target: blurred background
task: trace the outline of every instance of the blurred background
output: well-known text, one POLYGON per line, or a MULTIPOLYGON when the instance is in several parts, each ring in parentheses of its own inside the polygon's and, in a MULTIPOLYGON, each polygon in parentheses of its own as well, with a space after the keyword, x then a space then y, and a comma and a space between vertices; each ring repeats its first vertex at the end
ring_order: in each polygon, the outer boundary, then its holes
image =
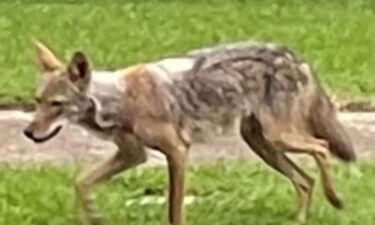
MULTIPOLYGON (((46 0, 1 0, 0 5, 0 220, 0 225, 46 225, 79 224, 79 215, 76 211, 73 185, 77 174, 94 162, 103 160, 114 151, 114 145, 100 140, 75 126, 68 127, 55 139, 45 144, 36 145, 22 137, 22 130, 32 116, 24 111, 32 111, 37 79, 33 40, 39 40, 48 46, 63 60, 68 60, 74 51, 79 50, 87 54, 95 68, 113 69, 181 54, 189 50, 221 43, 253 39, 281 44, 302 54, 313 66, 322 83, 337 106, 341 111, 339 115, 355 144, 359 157, 359 163, 350 166, 334 161, 336 183, 344 198, 346 205, 344 211, 336 211, 324 199, 318 180, 317 189, 311 211, 310 224, 338 225, 375 225, 375 179, 375 115, 374 111, 375 91, 375 2, 371 0, 304 0, 261 0, 150 0, 146 1, 128 0, 84 0, 68 1, 46 0)), ((291 185, 259 161, 238 138, 236 124, 230 121, 219 129, 212 129, 191 152, 191 164, 188 175, 186 224, 197 225, 237 225, 294 224, 292 219, 296 196, 291 185)), ((165 213, 165 194, 167 183, 164 159, 156 153, 151 153, 151 160, 147 165, 132 170, 97 188, 97 204, 109 224, 152 225, 167 221, 165 213)), ((318 175, 314 164, 299 158, 312 174, 318 175)))

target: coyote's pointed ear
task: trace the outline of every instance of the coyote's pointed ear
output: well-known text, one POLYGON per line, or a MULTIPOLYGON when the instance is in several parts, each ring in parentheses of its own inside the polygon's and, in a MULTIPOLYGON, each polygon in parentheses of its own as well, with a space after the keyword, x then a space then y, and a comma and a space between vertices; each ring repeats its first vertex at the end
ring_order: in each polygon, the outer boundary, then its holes
POLYGON ((71 61, 69 65, 68 66, 68 71, 69 79, 82 91, 86 90, 90 80, 91 76, 90 66, 88 61, 85 55, 81 52, 76 52, 73 56, 71 61))
POLYGON ((39 42, 35 42, 37 57, 38 66, 41 73, 44 73, 53 72, 63 67, 63 63, 61 63, 48 47, 39 42))

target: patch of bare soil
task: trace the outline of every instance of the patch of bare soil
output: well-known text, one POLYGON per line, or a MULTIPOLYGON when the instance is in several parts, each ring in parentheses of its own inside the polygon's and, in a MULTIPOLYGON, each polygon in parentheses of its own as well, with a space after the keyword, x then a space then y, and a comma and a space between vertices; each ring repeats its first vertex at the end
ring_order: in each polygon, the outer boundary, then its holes
MULTIPOLYGON (((40 162, 69 163, 80 161, 95 161, 102 160, 115 152, 116 148, 112 143, 99 139, 88 132, 76 126, 72 125, 63 129, 58 136, 46 143, 40 144, 35 144, 23 136, 22 131, 25 127, 31 118, 31 114, 20 111, 2 111, 0 114, 0 162, 7 163, 40 162)), ((253 154, 241 139, 236 131, 237 129, 227 131, 228 135, 220 135, 216 133, 212 133, 201 139, 201 143, 193 145, 190 153, 191 163, 211 161, 219 159, 255 158, 253 154)), ((371 157, 375 157, 375 113, 340 113, 339 118, 344 124, 354 144, 359 157, 365 159, 371 157)), ((150 156, 151 163, 162 163, 165 159, 155 151, 151 151, 150 156)), ((234 128, 238 127, 235 124, 234 128)))

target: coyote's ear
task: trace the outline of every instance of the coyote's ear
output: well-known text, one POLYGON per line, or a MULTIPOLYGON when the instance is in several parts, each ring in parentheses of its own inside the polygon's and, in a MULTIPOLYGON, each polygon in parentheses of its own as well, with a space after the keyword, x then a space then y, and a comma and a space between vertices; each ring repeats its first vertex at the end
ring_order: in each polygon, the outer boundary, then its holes
POLYGON ((87 87, 89 83, 91 77, 91 73, 89 63, 85 55, 81 52, 76 52, 73 56, 68 66, 68 71, 69 79, 82 91, 86 90, 87 87))
POLYGON ((48 47, 39 42, 35 42, 37 58, 38 66, 41 73, 44 73, 53 72, 63 67, 63 63, 61 63, 48 47))

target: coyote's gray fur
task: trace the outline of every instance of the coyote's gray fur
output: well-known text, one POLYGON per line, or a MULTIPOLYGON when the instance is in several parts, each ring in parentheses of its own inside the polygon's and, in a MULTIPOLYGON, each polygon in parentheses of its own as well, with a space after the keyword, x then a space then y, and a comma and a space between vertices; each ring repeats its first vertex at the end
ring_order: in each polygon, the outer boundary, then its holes
POLYGON ((246 143, 269 165, 291 180, 298 194, 297 220, 305 222, 311 200, 314 180, 309 176, 286 156, 285 152, 305 153, 311 155, 315 160, 320 170, 325 194, 329 201, 336 207, 342 207, 342 202, 336 193, 331 178, 329 163, 329 152, 348 162, 355 159, 351 143, 342 126, 337 119, 335 109, 314 75, 310 66, 291 51, 272 44, 243 42, 192 51, 184 56, 138 65, 112 72, 92 71, 84 53, 77 52, 66 66, 58 60, 48 48, 38 42, 37 47, 40 72, 48 79, 42 89, 35 118, 25 131, 25 135, 37 142, 46 141, 57 134, 65 120, 73 121, 115 142, 119 151, 107 162, 95 169, 77 183, 77 194, 85 210, 89 224, 96 224, 100 221, 93 207, 89 192, 93 185, 129 168, 144 162, 146 158, 144 147, 151 147, 165 154, 167 159, 170 178, 169 207, 169 222, 173 225, 179 225, 181 221, 184 184, 184 174, 188 149, 194 141, 191 137, 195 127, 205 121, 216 123, 228 117, 240 117, 240 133, 246 143))

